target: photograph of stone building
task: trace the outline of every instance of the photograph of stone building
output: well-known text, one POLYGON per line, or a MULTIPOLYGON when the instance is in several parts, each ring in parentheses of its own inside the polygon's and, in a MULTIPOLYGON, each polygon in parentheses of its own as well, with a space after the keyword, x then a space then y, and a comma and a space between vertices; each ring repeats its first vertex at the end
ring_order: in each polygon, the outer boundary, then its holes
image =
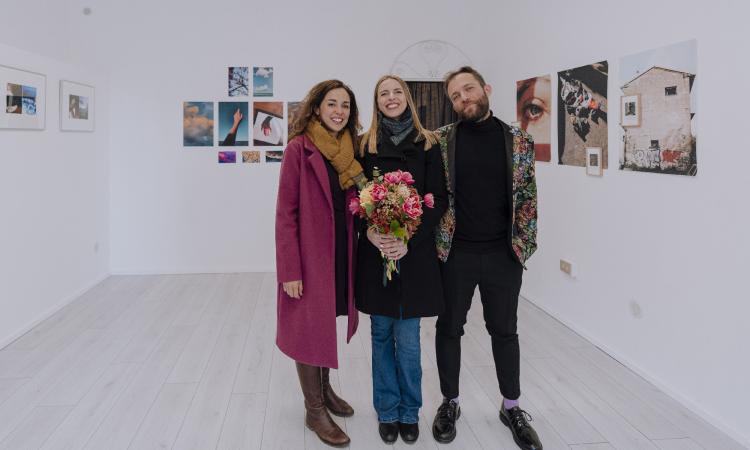
POLYGON ((623 133, 620 162, 620 169, 627 170, 695 176, 697 172, 695 112, 695 89, 697 50, 697 42, 693 40, 623 58, 621 62, 621 89, 623 97, 640 96, 640 122, 638 126, 623 126, 623 133))

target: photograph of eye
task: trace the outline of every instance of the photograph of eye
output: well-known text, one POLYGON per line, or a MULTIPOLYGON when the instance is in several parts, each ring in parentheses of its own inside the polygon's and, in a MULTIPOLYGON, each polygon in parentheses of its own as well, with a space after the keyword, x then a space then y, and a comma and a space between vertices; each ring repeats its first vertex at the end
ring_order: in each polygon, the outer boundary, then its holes
POLYGON ((551 158, 550 144, 551 140, 551 122, 550 118, 551 92, 551 81, 550 76, 546 75, 517 82, 517 119, 522 129, 532 135, 534 139, 535 161, 549 162, 551 158))

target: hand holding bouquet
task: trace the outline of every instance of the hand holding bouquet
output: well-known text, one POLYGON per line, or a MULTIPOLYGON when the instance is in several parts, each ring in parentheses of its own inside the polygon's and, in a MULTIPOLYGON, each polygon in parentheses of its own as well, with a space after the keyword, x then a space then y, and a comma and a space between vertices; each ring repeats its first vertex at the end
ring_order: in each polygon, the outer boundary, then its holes
MULTIPOLYGON (((376 167, 373 173, 373 180, 367 183, 360 193, 358 198, 352 199, 349 208, 352 213, 367 220, 368 227, 379 233, 393 236, 406 244, 416 231, 420 223, 423 212, 422 205, 430 208, 434 207, 433 194, 426 194, 423 199, 413 186, 414 180, 410 173, 399 170, 381 175, 376 167)), ((393 272, 399 273, 399 262, 391 260, 381 251, 384 263, 383 284, 392 279, 393 272)))

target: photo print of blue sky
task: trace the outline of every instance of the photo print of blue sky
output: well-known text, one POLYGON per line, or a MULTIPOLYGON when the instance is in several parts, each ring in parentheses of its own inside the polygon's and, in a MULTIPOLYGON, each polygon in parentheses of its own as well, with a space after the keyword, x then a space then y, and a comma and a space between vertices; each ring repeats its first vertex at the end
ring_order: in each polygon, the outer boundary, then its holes
POLYGON ((253 83, 254 87, 253 91, 253 95, 257 97, 269 97, 273 96, 273 67, 254 67, 253 74, 253 83))

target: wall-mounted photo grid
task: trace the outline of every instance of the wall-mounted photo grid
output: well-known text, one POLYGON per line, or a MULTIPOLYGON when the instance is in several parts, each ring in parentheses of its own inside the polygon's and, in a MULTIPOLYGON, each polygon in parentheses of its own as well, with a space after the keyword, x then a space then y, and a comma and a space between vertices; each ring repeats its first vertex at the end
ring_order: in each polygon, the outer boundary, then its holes
MULTIPOLYGON (((621 129, 619 169, 626 171, 693 176, 697 174, 696 76, 697 68, 697 40, 690 40, 622 57, 619 61, 618 97, 614 99, 616 119, 621 129)), ((607 60, 561 71, 556 74, 556 109, 552 107, 553 89, 549 74, 516 81, 516 125, 533 137, 536 161, 548 162, 552 159, 551 136, 551 124, 557 123, 557 159, 559 165, 586 167, 587 174, 601 176, 608 165, 608 91, 609 65, 607 60), (558 115, 552 119, 553 111, 558 115)))
POLYGON ((46 75, 0 65, 0 86, 5 94, 3 99, 4 107, 0 112, 0 129, 44 130, 46 114, 46 75))
MULTIPOLYGON (((213 101, 183 101, 182 146, 186 148, 202 147, 212 149, 219 164, 255 164, 281 162, 288 135, 285 111, 285 101, 273 101, 274 91, 273 80, 274 68, 267 66, 232 66, 226 68, 225 78, 226 98, 213 101), (262 97, 272 97, 262 101, 248 101, 251 96, 255 98, 262 97), (214 147, 241 147, 238 149, 218 149, 214 147), (247 100, 241 100, 244 96, 247 100)), ((291 102, 291 107, 287 109, 287 114, 292 114, 297 110, 299 102, 291 102)), ((292 123, 291 115, 289 115, 288 125, 292 123)))

